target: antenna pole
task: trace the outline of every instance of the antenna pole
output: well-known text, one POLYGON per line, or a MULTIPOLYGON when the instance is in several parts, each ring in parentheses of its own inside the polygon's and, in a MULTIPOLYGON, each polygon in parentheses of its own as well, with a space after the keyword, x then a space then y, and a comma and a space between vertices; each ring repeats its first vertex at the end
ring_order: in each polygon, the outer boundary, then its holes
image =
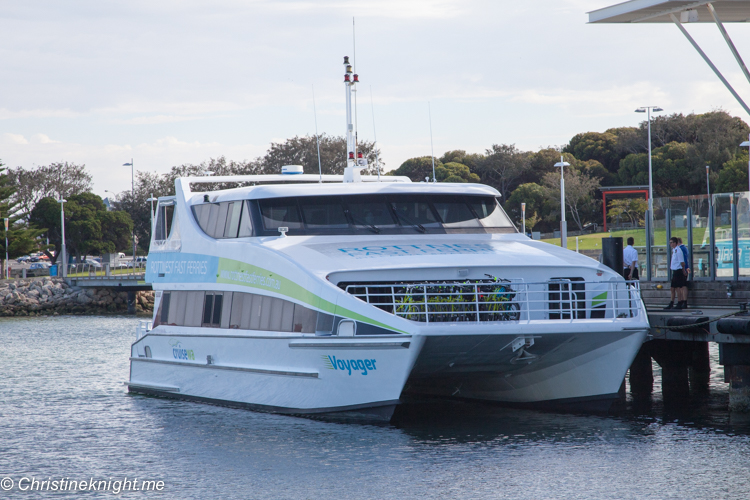
POLYGON ((433 182, 436 182, 435 167, 434 155, 433 142, 433 137, 431 119, 431 106, 429 100, 428 103, 428 108, 430 128, 431 153, 432 164, 433 176, 433 182))
MULTIPOLYGON (((352 91, 354 94, 354 148, 355 158, 358 158, 358 126, 357 107, 357 103, 356 86, 352 84, 352 91)), ((355 24, 355 19, 354 16, 352 20, 353 46, 353 55, 352 60, 355 77, 353 83, 355 83, 359 80, 356 77, 356 47, 355 24)))
POLYGON ((373 148, 375 149, 378 180, 380 183, 380 173, 379 154, 376 148, 377 143, 377 139, 374 114, 374 106, 372 94, 372 90, 371 86, 370 86, 372 118, 373 122, 373 130, 375 142, 374 141, 373 148))
POLYGON ((317 123, 317 118, 315 98, 314 89, 314 85, 312 85, 312 90, 314 110, 315 124, 316 139, 317 149, 317 153, 319 168, 319 182, 322 183, 322 169, 320 151, 319 139, 317 123))

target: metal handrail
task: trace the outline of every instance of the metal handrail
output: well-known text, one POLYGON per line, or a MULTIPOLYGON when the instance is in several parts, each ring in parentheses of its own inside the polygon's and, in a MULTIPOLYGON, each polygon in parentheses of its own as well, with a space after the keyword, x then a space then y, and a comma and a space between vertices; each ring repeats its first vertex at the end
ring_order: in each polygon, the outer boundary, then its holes
POLYGON ((565 320, 570 321, 632 318, 641 316, 642 304, 639 281, 577 281, 562 279, 528 284, 522 280, 499 281, 485 280, 470 282, 405 282, 349 284, 345 288, 348 293, 376 307, 408 320, 425 323, 466 322, 523 322, 545 320, 565 320))
POLYGON ((136 342, 143 337, 152 329, 153 325, 152 321, 146 320, 139 320, 139 323, 136 329, 136 342))
POLYGON ((106 265, 97 265, 86 263, 72 264, 68 264, 67 273, 68 277, 96 279, 121 278, 128 277, 140 277, 144 275, 146 270, 146 262, 136 262, 134 267, 125 265, 112 269, 107 270, 106 265))

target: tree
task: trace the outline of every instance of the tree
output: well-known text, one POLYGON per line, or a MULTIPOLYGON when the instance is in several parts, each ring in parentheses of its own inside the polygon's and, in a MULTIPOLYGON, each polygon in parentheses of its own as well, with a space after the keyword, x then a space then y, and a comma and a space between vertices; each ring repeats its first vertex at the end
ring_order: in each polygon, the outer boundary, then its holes
POLYGON ((525 183, 516 188, 506 202, 505 207, 508 214, 513 220, 519 222, 519 228, 522 217, 522 212, 521 203, 526 203, 527 224, 527 228, 532 229, 541 219, 539 214, 546 214, 549 208, 547 205, 547 194, 545 190, 541 185, 534 183, 525 183))
MULTIPOLYGON (((596 211, 596 202, 593 196, 596 190, 600 185, 599 179, 590 177, 584 172, 580 172, 574 168, 569 168, 565 174, 565 205, 581 232, 584 224, 588 222, 596 211)), ((547 173, 542 180, 549 201, 560 200, 560 172, 547 173)), ((550 215, 560 215, 554 213, 550 215)))
POLYGON ((480 154, 468 154, 463 150, 454 150, 444 153, 440 160, 444 164, 455 162, 465 165, 473 172, 478 168, 482 160, 484 160, 484 155, 480 154))
POLYGON ((570 153, 579 160, 585 161, 590 160, 595 160, 601 164, 608 171, 612 173, 616 173, 619 167, 619 162, 622 156, 618 148, 618 139, 616 135, 610 132, 598 133, 600 132, 586 132, 574 136, 569 143, 562 151, 570 153))
POLYGON ((639 198, 624 198, 612 200, 608 208, 608 213, 610 220, 614 221, 619 219, 624 216, 637 228, 645 224, 645 213, 648 208, 648 203, 645 199, 639 198))
POLYGON ((449 162, 436 167, 436 179, 440 182, 466 183, 467 182, 478 183, 480 180, 479 176, 470 172, 470 168, 466 165, 455 162, 449 162))
POLYGON ((4 221, 0 221, 3 231, 0 241, 0 259, 4 259, 6 250, 10 259, 27 254, 37 247, 36 237, 42 232, 35 228, 30 228, 25 225, 15 198, 15 187, 2 162, 0 162, 0 219, 8 218, 8 231, 5 230, 4 221), (7 235, 8 244, 7 249, 5 243, 7 235))
MULTIPOLYGON (((121 211, 108 212, 100 197, 92 193, 84 193, 77 195, 69 196, 65 208, 65 221, 66 241, 70 255, 75 255, 80 263, 85 255, 92 254, 112 253, 130 248, 133 224, 129 215, 121 211)), ((31 210, 30 219, 34 224, 45 224, 50 243, 57 250, 53 256, 48 248, 46 252, 51 259, 59 254, 61 243, 60 218, 60 205, 53 197, 45 197, 31 210)))
MULTIPOLYGON (((408 159, 404 162, 396 169, 386 175, 407 176, 414 182, 421 182, 427 179, 432 180, 433 174, 433 161, 431 156, 425 156, 408 159)), ((438 169, 444 169, 442 162, 436 158, 434 162, 435 168, 435 174, 437 179, 438 169)))
MULTIPOLYGON (((528 167, 522 173, 517 182, 520 185, 528 183, 533 183, 540 184, 542 178, 546 173, 556 171, 554 164, 560 161, 561 151, 555 148, 548 147, 528 154, 528 167)), ((568 162, 573 156, 568 154, 568 162)))
POLYGON ((719 173, 718 178, 713 191, 719 193, 724 193, 741 191, 745 191, 748 187, 748 154, 745 152, 736 157, 736 158, 725 163, 719 173))
POLYGON ((51 197, 45 197, 38 201, 30 212, 29 219, 29 223, 35 227, 44 228, 42 235, 46 237, 51 245, 42 247, 42 251, 49 257, 51 263, 55 264, 61 251, 61 207, 59 202, 55 199, 51 197))
POLYGON ((530 154, 517 149, 515 145, 495 144, 490 149, 486 150, 484 160, 481 161, 476 172, 480 177, 482 182, 490 185, 496 188, 500 193, 503 200, 506 200, 512 190, 518 185, 518 181, 530 165, 530 154))
MULTIPOLYGON (((705 180, 705 166, 699 168, 700 162, 691 152, 692 146, 685 143, 672 142, 662 147, 652 150, 652 167, 654 191, 656 197, 693 194, 697 190, 691 187, 695 183, 700 171, 705 180)), ((622 185, 648 185, 648 153, 630 154, 621 162, 618 174, 619 180, 622 185)))
MULTIPOLYGON (((262 173, 273 174, 281 173, 281 167, 285 165, 302 165, 305 174, 318 174, 320 170, 324 174, 343 174, 347 161, 347 153, 346 138, 342 136, 328 136, 322 133, 319 137, 320 147, 320 169, 318 163, 317 142, 315 136, 295 137, 280 143, 272 143, 270 148, 264 156, 258 159, 262 173)), ((379 152, 372 142, 362 141, 358 143, 358 151, 362 152, 369 166, 362 172, 368 174, 377 174, 377 159, 379 152)), ((381 174, 385 162, 380 159, 381 174)))
POLYGON ((14 200, 18 205, 21 214, 27 216, 38 201, 45 197, 50 196, 56 199, 65 198, 73 195, 91 191, 92 187, 92 176, 86 171, 85 166, 67 162, 58 162, 45 166, 40 166, 34 169, 27 170, 22 167, 18 167, 9 171, 10 180, 15 189, 14 200))

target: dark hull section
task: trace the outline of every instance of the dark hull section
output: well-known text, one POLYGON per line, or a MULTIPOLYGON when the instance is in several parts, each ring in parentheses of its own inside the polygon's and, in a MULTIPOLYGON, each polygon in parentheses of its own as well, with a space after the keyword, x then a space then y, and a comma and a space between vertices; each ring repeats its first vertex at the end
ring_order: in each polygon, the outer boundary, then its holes
POLYGON ((175 399, 249 410, 267 413, 272 413, 332 420, 385 423, 389 422, 396 407, 400 402, 399 400, 378 402, 365 405, 356 405, 344 407, 307 409, 285 408, 200 397, 182 394, 170 391, 162 391, 153 388, 135 385, 128 385, 128 392, 138 394, 175 399))
POLYGON ((499 402, 515 406, 539 408, 586 408, 601 411, 615 400, 623 378, 643 340, 644 332, 621 331, 615 332, 573 333, 533 335, 533 346, 530 335, 460 335, 426 337, 422 350, 403 391, 403 396, 434 396, 499 402))

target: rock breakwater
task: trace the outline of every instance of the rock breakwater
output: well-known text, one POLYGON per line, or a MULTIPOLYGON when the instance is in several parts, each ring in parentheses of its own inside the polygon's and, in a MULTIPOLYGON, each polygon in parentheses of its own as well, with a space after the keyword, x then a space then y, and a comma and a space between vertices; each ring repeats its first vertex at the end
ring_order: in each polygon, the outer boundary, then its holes
MULTIPOLYGON (((0 281, 0 316, 29 316, 44 315, 126 313, 128 308, 128 293, 109 288, 82 288, 68 285, 60 278, 46 278, 0 281)), ((152 290, 135 292, 136 313, 149 313, 153 311, 154 299, 152 290)))

